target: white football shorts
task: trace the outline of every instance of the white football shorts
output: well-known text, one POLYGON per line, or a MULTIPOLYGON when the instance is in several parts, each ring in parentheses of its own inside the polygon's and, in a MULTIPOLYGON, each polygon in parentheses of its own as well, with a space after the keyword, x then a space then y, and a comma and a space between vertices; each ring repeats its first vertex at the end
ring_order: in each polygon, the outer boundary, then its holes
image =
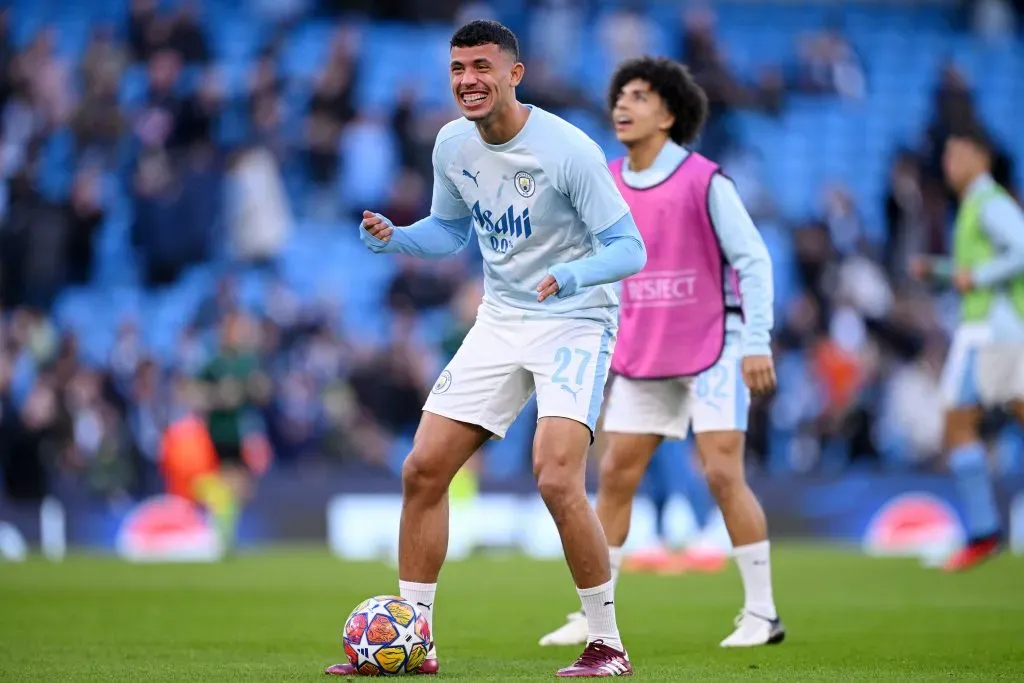
POLYGON ((1024 398, 1024 344, 1018 343, 993 341, 990 328, 986 325, 966 324, 958 328, 954 335, 943 371, 941 383, 943 398, 948 409, 973 406, 994 407, 1004 405, 1012 400, 1024 398))
POLYGON ((742 377, 741 366, 742 359, 736 344, 727 344, 718 362, 698 376, 663 379, 640 380, 617 376, 612 378, 603 423, 603 431, 632 434, 654 434, 677 440, 684 440, 691 429, 695 433, 719 431, 747 431, 750 393, 742 377))
POLYGON ((593 433, 601 410, 615 336, 614 330, 592 321, 554 318, 496 320, 490 317, 480 317, 468 333, 461 347, 436 381, 424 406, 424 410, 452 419, 482 426, 501 439, 535 391, 537 395, 538 417, 565 417, 585 424, 593 433))

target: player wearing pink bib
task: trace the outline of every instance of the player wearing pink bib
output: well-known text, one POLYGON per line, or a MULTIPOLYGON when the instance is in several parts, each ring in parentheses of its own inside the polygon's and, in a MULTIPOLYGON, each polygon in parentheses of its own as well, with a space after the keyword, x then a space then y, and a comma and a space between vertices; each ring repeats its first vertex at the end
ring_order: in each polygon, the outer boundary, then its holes
MULTIPOLYGON (((618 344, 612 359, 613 374, 602 424, 608 446, 601 463, 597 510, 609 544, 613 581, 617 576, 629 528, 633 496, 654 453, 664 439, 684 439, 692 428, 707 480, 726 522, 743 582, 746 599, 734 632, 720 643, 725 648, 780 643, 786 635, 773 600, 766 521, 762 508, 745 481, 743 459, 750 394, 772 392, 776 381, 770 346, 773 297, 771 265, 766 247, 733 186, 715 163, 682 147, 697 137, 708 112, 706 96, 684 67, 668 59, 644 58, 623 63, 613 78, 608 99, 618 139, 627 147, 628 156, 609 165, 616 184, 632 211, 649 253, 646 268, 622 282, 618 344)), ((540 639, 543 646, 581 643, 587 632, 582 612, 576 612, 564 626, 540 639)))

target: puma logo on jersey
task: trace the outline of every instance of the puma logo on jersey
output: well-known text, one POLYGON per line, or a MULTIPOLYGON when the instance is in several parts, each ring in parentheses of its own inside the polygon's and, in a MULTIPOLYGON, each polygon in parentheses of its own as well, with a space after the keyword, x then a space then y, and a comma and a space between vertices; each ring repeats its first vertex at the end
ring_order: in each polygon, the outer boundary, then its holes
POLYGON ((574 398, 574 402, 577 400, 578 394, 581 389, 573 390, 567 384, 562 384, 561 389, 571 394, 574 398))
POLYGON ((475 175, 470 173, 467 169, 463 169, 462 174, 466 177, 472 180, 477 188, 479 188, 478 177, 480 174, 479 170, 475 175))

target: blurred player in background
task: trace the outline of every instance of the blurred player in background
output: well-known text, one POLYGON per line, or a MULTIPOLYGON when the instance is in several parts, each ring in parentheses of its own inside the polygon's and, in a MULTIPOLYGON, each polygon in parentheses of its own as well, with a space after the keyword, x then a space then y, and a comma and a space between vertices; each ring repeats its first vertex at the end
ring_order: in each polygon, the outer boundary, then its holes
POLYGON ((214 444, 202 419, 191 412, 172 422, 163 434, 161 445, 160 468, 166 482, 168 493, 186 499, 206 509, 217 531, 223 552, 230 553, 234 547, 242 499, 229 477, 225 477, 214 444))
MULTIPOLYGON (((597 510, 609 543, 613 580, 617 575, 628 533, 634 495, 653 454, 664 439, 684 439, 691 428, 709 486, 722 511, 733 545, 745 592, 745 602, 734 632, 720 643, 724 648, 780 643, 786 635, 774 605, 765 515, 744 476, 744 451, 750 392, 770 393, 777 383, 769 343, 773 320, 773 281, 768 251, 732 184, 715 163, 682 147, 696 138, 707 115, 707 97, 684 67, 668 59, 646 57, 624 63, 613 77, 608 98, 617 137, 628 149, 628 157, 611 164, 612 174, 637 220, 650 255, 645 270, 624 280, 619 337, 603 427, 608 446, 602 457, 597 510)), ((541 639, 541 645, 574 644, 586 638, 585 607, 562 627, 541 639)))
MULTIPOLYGON (((483 256, 485 292, 475 325, 433 387, 403 471, 403 497, 399 549, 400 594, 423 611, 432 628, 437 578, 446 555, 448 535, 448 488, 455 474, 489 438, 501 437, 536 390, 539 416, 534 445, 533 466, 538 488, 559 530, 565 555, 587 613, 587 646, 574 664, 559 671, 558 676, 608 677, 633 673, 617 628, 608 550, 600 522, 587 501, 584 486, 585 462, 601 405, 617 327, 619 299, 610 284, 639 271, 647 260, 644 244, 598 146, 581 131, 550 113, 517 102, 515 89, 524 77, 515 34, 495 21, 474 21, 459 29, 451 40, 450 82, 463 117, 441 128, 433 151, 434 183, 430 216, 408 227, 395 227, 383 216, 365 211, 359 234, 370 251, 441 259, 464 248, 475 228, 483 256)), ((437 673, 437 654, 433 646, 422 671, 437 673)), ((356 668, 346 663, 329 668, 329 674, 352 675, 356 668)))
POLYGON ((968 544, 947 561, 947 571, 966 571, 999 552, 1002 544, 1002 530, 985 448, 978 433, 984 407, 1004 406, 1024 425, 1024 214, 1005 189, 996 183, 991 175, 993 148, 986 135, 977 129, 953 134, 947 141, 942 162, 948 183, 961 199, 955 225, 953 258, 919 257, 911 265, 914 276, 952 284, 962 295, 960 324, 953 338, 942 379, 943 398, 946 404, 945 444, 967 521, 968 544))

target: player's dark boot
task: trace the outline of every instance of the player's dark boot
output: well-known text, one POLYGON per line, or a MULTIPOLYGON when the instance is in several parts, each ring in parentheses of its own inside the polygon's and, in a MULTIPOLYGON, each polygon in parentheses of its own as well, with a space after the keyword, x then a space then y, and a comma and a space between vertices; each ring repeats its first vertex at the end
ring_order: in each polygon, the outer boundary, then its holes
POLYGON ((570 666, 561 669, 556 673, 557 677, 579 678, 596 677, 632 676, 633 668, 627 654, 604 644, 600 639, 588 644, 577 660, 570 666))
POLYGON ((968 542, 966 546, 949 558, 943 568, 947 572, 963 572, 974 568, 1000 553, 1002 549, 1002 538, 1000 534, 994 534, 989 536, 973 539, 968 542))

